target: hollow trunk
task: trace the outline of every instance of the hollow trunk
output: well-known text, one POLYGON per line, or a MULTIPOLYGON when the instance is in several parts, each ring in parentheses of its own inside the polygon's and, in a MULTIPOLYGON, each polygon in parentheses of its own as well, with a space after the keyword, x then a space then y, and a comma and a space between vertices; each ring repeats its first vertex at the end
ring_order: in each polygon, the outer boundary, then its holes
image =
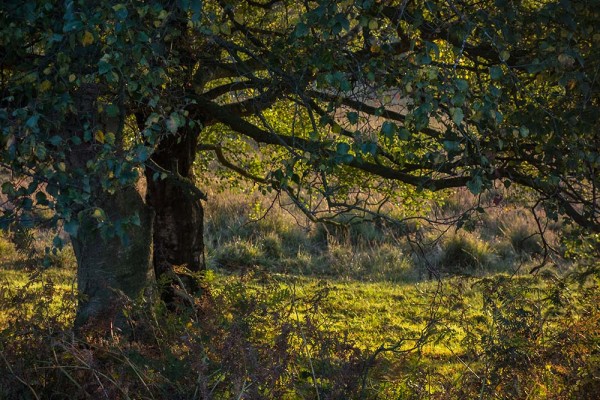
POLYGON ((153 282, 153 272, 151 266, 152 234, 153 212, 145 203, 143 195, 138 188, 130 186, 99 200, 98 205, 104 209, 112 221, 129 217, 135 212, 139 217, 140 224, 131 224, 125 229, 126 239, 122 241, 119 237, 103 238, 97 227, 97 220, 92 216, 83 217, 77 237, 71 239, 78 265, 77 280, 80 297, 75 322, 75 329, 90 328, 104 333, 116 328, 126 332, 128 324, 123 313, 122 303, 126 298, 135 299, 153 282))
MULTIPOLYGON (((152 157, 153 161, 163 169, 170 171, 169 176, 163 179, 155 178, 156 171, 148 167, 146 173, 148 185, 147 200, 155 212, 153 241, 154 245, 153 259, 154 271, 159 281, 172 281, 174 267, 184 267, 193 272, 197 272, 205 269, 203 233, 203 207, 198 197, 190 191, 190 187, 181 183, 184 181, 191 185, 193 184, 193 171, 192 167, 195 156, 197 133, 190 131, 184 131, 180 135, 167 137, 162 140, 152 157)), ((181 279, 189 292, 197 290, 192 280, 181 279)), ((167 301, 172 301, 172 291, 167 289, 162 297, 167 301)))

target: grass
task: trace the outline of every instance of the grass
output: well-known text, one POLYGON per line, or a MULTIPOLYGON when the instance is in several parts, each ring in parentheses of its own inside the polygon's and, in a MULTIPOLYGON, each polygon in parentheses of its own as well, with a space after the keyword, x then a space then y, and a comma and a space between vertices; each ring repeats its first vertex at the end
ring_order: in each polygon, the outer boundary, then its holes
MULTIPOLYGON (((348 361, 339 354, 341 345, 354 349, 362 358, 361 377, 365 377, 365 391, 369 398, 387 398, 398 393, 428 393, 434 398, 461 398, 457 394, 446 397, 448 384, 454 384, 456 393, 465 381, 488 371, 490 380, 495 379, 491 373, 494 368, 506 372, 506 366, 496 367, 494 357, 512 346, 540 346, 539 337, 533 339, 524 334, 514 343, 514 337, 503 337, 520 325, 525 333, 539 322, 534 318, 519 320, 511 317, 533 312, 526 307, 543 307, 544 313, 539 315, 544 335, 550 338, 568 335, 560 329, 566 320, 570 325, 575 315, 586 315, 579 307, 585 303, 584 293, 572 296, 559 314, 552 315, 552 304, 544 299, 556 283, 538 278, 512 279, 503 274, 493 278, 448 278, 441 281, 426 281, 414 283, 364 282, 354 280, 269 274, 256 270, 243 274, 211 271, 205 279, 221 312, 218 324, 226 329, 227 335, 242 335, 237 330, 245 326, 243 343, 263 349, 276 341, 288 327, 293 327, 288 344, 295 350, 287 350, 295 356, 292 365, 304 373, 291 380, 295 395, 311 398, 312 376, 326 376, 316 385, 324 394, 332 379, 330 370, 348 361), (502 303, 512 290, 508 282, 513 282, 519 288, 512 298, 516 306, 513 311, 507 307, 505 316, 495 316, 491 302, 502 303), (510 326, 501 328, 494 326, 506 318, 510 326), (428 376, 429 384, 415 382, 423 376, 428 376), (487 353, 492 344, 496 346, 495 352, 487 353), (489 336, 494 337, 491 344, 487 342, 489 336), (486 285, 485 279, 494 280, 486 285), (570 314, 565 321, 564 313, 570 314)), ((59 308, 61 304, 73 304, 67 296, 61 300, 60 293, 71 294, 66 284, 72 271, 55 271, 52 278, 44 279, 27 289, 34 296, 27 299, 30 309, 11 310, 25 320, 43 321, 45 326, 68 326, 70 314, 59 308), (61 282, 66 286, 49 288, 42 283, 52 281, 61 282)), ((202 322, 197 330, 189 327, 195 319, 180 316, 168 323, 173 332, 164 332, 156 337, 171 342, 170 335, 202 337, 202 322)), ((175 358, 171 360, 163 354, 156 361, 183 368, 192 366, 190 354, 193 347, 173 341, 169 346, 175 358)), ((3 270, 3 279, 25 283, 28 275, 19 271, 3 270)), ((560 369, 572 362, 571 355, 561 365, 553 355, 551 359, 560 369)), ((144 380, 150 379, 153 373, 142 366, 144 380)), ((175 385, 177 373, 170 372, 167 381, 175 385)), ((266 368, 259 360, 247 361, 266 368)), ((241 375, 245 376, 251 368, 245 366, 241 375)), ((587 334, 594 341, 598 331, 587 334)), ((128 351, 124 355, 133 357, 137 353, 128 351)), ((118 357, 122 362, 124 354, 116 353, 118 357)), ((144 363, 149 363, 146 356, 140 359, 144 363)), ((350 393, 363 392, 358 387, 350 393)), ((576 343, 575 347, 579 350, 583 343, 576 343)))
MULTIPOLYGON (((451 232, 438 240, 433 230, 418 233, 433 242, 433 246, 422 249, 420 258, 400 230, 383 225, 361 224, 340 231, 309 223, 297 224, 300 217, 277 207, 264 217, 255 211, 269 206, 230 192, 216 199, 206 211, 206 236, 209 270, 199 278, 205 294, 198 297, 193 308, 182 306, 177 313, 168 312, 160 302, 132 302, 127 308, 136 337, 132 343, 115 338, 91 338, 83 345, 68 335, 75 305, 73 256, 68 250, 53 256, 54 268, 34 271, 6 237, 0 237, 0 352, 4 378, 0 378, 0 398, 49 397, 70 391, 70 398, 301 398, 536 398, 583 398, 599 389, 600 363, 594 349, 600 339, 600 318, 597 270, 567 273, 549 267, 536 276, 513 274, 525 263, 535 263, 531 243, 516 244, 531 228, 530 220, 518 210, 509 209, 501 220, 477 220, 473 232, 451 232)), ((444 207, 453 212, 462 204, 444 207)))

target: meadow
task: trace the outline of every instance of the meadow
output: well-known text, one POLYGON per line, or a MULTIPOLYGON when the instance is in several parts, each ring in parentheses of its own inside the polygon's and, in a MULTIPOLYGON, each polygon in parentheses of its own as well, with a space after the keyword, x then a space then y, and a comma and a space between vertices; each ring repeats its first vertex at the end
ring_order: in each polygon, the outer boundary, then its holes
MULTIPOLYGON (((132 329, 128 338, 119 335, 74 337, 70 325, 77 300, 73 252, 68 247, 46 259, 52 265, 41 269, 43 250, 53 234, 39 231, 36 241, 24 234, 16 238, 2 234, 0 246, 0 399, 84 398, 131 399, 261 399, 422 399, 498 398, 503 399, 593 399, 600 390, 600 299, 596 258, 556 257, 540 268, 544 248, 531 216, 516 201, 496 207, 489 200, 487 212, 474 215, 466 229, 441 232, 414 224, 400 226, 381 221, 364 221, 343 227, 317 225, 257 195, 250 201, 242 193, 214 193, 205 214, 208 271, 197 277, 201 291, 181 294, 176 309, 170 309, 150 295, 142 299, 122 300, 132 329)), ((567 227, 557 224, 549 226, 544 239, 567 254, 561 236, 567 227)), ((439 213, 449 213, 466 209, 459 195, 439 205, 439 213)))

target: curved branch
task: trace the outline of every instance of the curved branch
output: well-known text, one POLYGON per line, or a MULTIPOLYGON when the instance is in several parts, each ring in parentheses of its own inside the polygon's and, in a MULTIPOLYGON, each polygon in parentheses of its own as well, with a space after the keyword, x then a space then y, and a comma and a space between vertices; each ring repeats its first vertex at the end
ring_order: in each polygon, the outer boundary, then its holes
POLYGON ((195 199, 200 200, 207 200, 207 195, 203 192, 189 179, 182 176, 176 171, 175 172, 164 169, 151 159, 146 160, 146 166, 152 170, 159 173, 167 175, 168 179, 171 179, 178 185, 189 191, 189 192, 195 199))
POLYGON ((217 145, 211 145, 201 144, 197 146, 198 150, 207 150, 212 151, 216 154, 217 159, 222 165, 231 170, 246 178, 259 183, 265 184, 272 183, 268 180, 251 174, 245 169, 239 166, 234 164, 225 158, 221 146, 217 145))
MULTIPOLYGON (((308 140, 303 138, 273 133, 262 129, 245 120, 237 115, 228 111, 227 109, 199 96, 195 104, 187 107, 194 113, 205 118, 211 118, 228 126, 235 131, 252 139, 259 143, 276 145, 298 150, 307 151, 320 154, 327 158, 332 158, 336 155, 324 142, 308 140)), ((354 157, 352 161, 346 162, 347 166, 385 178, 399 181, 417 187, 425 188, 429 190, 436 191, 448 188, 465 186, 471 178, 467 176, 452 176, 444 178, 434 179, 428 176, 417 176, 382 165, 358 160, 354 157)))

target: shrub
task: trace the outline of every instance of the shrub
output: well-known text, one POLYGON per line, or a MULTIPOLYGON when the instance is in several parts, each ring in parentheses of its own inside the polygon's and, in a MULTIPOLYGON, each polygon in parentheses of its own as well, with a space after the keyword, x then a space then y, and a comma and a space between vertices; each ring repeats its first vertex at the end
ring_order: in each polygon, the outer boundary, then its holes
POLYGON ((270 233, 261 238, 261 248, 265 256, 273 261, 279 261, 283 257, 284 253, 282 242, 281 238, 275 233, 270 233))
POLYGON ((509 216, 502 218, 499 229, 508 242, 515 253, 520 256, 531 256, 535 254, 539 254, 543 249, 541 239, 535 222, 531 216, 526 215, 522 210, 518 212, 514 212, 509 216))
POLYGON ((213 259, 214 264, 218 267, 230 270, 245 269, 259 265, 265 260, 263 251, 260 246, 246 240, 241 240, 238 238, 231 242, 228 242, 216 249, 213 259))
POLYGON ((364 260, 365 268, 368 272, 369 279, 377 279, 395 282, 413 282, 420 279, 419 272, 411 258, 400 249, 398 245, 385 243, 378 247, 377 250, 372 252, 373 256, 368 257, 364 260))
POLYGON ((445 272, 454 273, 471 273, 489 267, 493 260, 493 251, 489 244, 470 234, 464 233, 456 234, 444 239, 442 243, 442 252, 440 256, 439 263, 440 269, 445 272))

